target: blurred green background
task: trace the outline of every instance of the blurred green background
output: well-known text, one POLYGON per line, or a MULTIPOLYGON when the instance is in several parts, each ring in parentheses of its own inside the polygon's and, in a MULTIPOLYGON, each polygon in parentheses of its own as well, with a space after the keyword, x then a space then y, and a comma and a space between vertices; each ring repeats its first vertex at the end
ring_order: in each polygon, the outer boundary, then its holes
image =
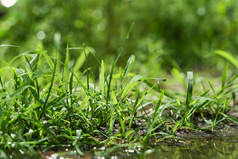
MULTIPOLYGON (((124 65, 130 55, 134 54, 136 57, 135 70, 142 74, 145 73, 150 76, 164 72, 169 71, 174 67, 180 70, 210 70, 219 68, 219 59, 214 55, 213 51, 218 49, 227 51, 236 56, 238 48, 238 0, 132 0, 69 0, 65 1, 53 0, 46 1, 38 0, 18 0, 15 5, 8 8, 0 4, 0 45, 5 44, 11 44, 19 47, 0 47, 0 57, 9 60, 16 55, 31 50, 36 50, 40 43, 42 43, 43 49, 52 54, 57 51, 63 59, 67 45, 70 47, 81 47, 83 43, 93 48, 99 58, 111 63, 112 59, 120 52, 122 52, 122 56, 118 64, 124 65), (128 39, 127 34, 134 22, 134 26, 128 39)), ((89 60, 89 66, 98 69, 94 58, 90 55, 89 60)), ((75 50, 70 53, 73 60, 79 56, 80 51, 75 50)))

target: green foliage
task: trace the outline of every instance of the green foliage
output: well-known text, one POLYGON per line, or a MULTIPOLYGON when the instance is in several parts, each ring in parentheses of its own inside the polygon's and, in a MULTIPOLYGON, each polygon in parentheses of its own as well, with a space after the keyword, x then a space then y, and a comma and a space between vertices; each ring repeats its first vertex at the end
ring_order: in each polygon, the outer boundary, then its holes
POLYGON ((73 66, 70 65, 70 50, 68 47, 66 54, 65 63, 54 57, 49 56, 43 51, 38 51, 25 53, 18 56, 4 67, 0 69, 2 73, 0 77, 0 134, 0 147, 5 153, 0 152, 2 156, 11 154, 17 155, 19 150, 35 155, 34 149, 37 147, 45 151, 51 148, 60 146, 64 147, 71 146, 80 154, 94 146, 108 145, 112 145, 121 141, 129 144, 128 147, 132 146, 134 143, 139 142, 145 146, 149 143, 150 139, 154 138, 155 142, 163 140, 165 138, 172 138, 176 137, 176 132, 182 129, 205 130, 210 129, 213 133, 217 126, 225 121, 230 120, 237 123, 236 119, 226 114, 227 111, 231 109, 230 103, 236 99, 234 94, 238 89, 237 80, 238 74, 228 79, 227 70, 227 66, 223 72, 221 89, 214 88, 209 81, 210 89, 206 89, 197 97, 193 96, 193 72, 188 72, 188 90, 183 94, 187 94, 187 99, 183 101, 184 95, 176 96, 160 88, 157 82, 167 80, 159 78, 145 78, 140 75, 131 74, 129 70, 132 66, 135 57, 131 56, 123 70, 116 67, 116 63, 120 57, 115 59, 110 70, 105 69, 103 60, 101 63, 101 70, 99 74, 100 82, 94 81, 94 74, 89 73, 89 67, 83 72, 77 71, 73 73, 73 66), (198 112, 203 122, 207 123, 208 128, 199 127, 197 121, 193 119, 198 117, 198 112), (17 67, 14 65, 19 65, 20 59, 24 59, 25 65, 17 67), (173 112, 174 115, 166 114, 166 111, 173 112), (204 114, 208 111, 211 113, 209 117, 204 114), (141 134, 142 129, 147 132, 141 134), (57 69, 57 64, 62 66, 57 69), (13 148, 12 144, 18 146, 13 148))
MULTIPOLYGON (((222 0, 215 1, 211 0, 192 1, 186 0, 172 1, 174 0, 151 0, 147 1, 139 0, 135 1, 121 0, 98 0, 62 1, 52 0, 49 2, 29 0, 27 1, 18 1, 13 7, 6 9, 2 9, 4 14, 1 18, 0 25, 1 29, 0 34, 1 46, 7 44, 14 47, 1 47, 1 56, 10 59, 17 54, 30 49, 34 50, 36 45, 42 41, 43 48, 51 52, 55 52, 64 57, 67 44, 74 47, 81 46, 82 42, 87 45, 92 46, 97 50, 97 57, 106 61, 111 60, 117 56, 118 50, 125 58, 118 60, 119 64, 124 64, 126 60, 131 54, 135 54, 137 58, 138 66, 142 72, 151 75, 156 74, 162 68, 167 70, 180 67, 185 68, 187 67, 196 69, 201 67, 214 66, 216 59, 212 60, 207 58, 212 55, 211 51, 218 49, 236 53, 237 47, 236 25, 238 12, 237 8, 237 0, 230 0, 226 1, 222 0), (151 68, 151 72, 145 71, 147 67, 151 68), (145 67, 139 67, 142 63, 145 67)), ((77 58, 80 56, 77 52, 73 52, 70 57, 77 58)), ((93 58, 89 57, 89 63, 93 63, 93 58)), ((98 66, 92 66, 95 70, 98 66)), ((77 69, 81 66, 77 64, 77 69)))
POLYGON ((139 0, 135 1, 125 0, 100 0, 60 1, 52 0, 48 2, 36 0, 18 1, 15 6, 4 10, 5 14, 1 17, 0 26, 0 134, 0 157, 25 155, 31 157, 37 156, 36 149, 44 151, 57 147, 73 147, 78 154, 83 154, 84 150, 89 150, 95 146, 133 147, 135 143, 146 148, 152 138, 155 143, 168 138, 177 138, 176 133, 185 129, 199 131, 209 131, 213 133, 220 124, 226 124, 228 120, 238 124, 237 119, 226 113, 233 108, 231 102, 235 106, 238 75, 228 66, 229 62, 237 68, 238 64, 235 54, 237 50, 237 18, 238 13, 236 0, 218 1, 207 0, 197 1, 181 0, 177 1, 169 0, 139 0), (195 70, 205 67, 212 71, 216 66, 223 69, 221 83, 221 87, 217 87, 210 81, 201 84, 202 90, 197 91, 197 96, 193 91, 196 81, 192 71, 187 73, 187 92, 171 93, 161 84, 165 79, 159 77, 172 68, 171 73, 182 86, 186 88, 186 83, 181 72, 186 67, 195 70), (225 67, 218 60, 222 59, 227 61, 225 67), (140 71, 140 74, 130 73, 140 71), (202 127, 199 123, 206 123, 202 127), (119 146, 118 143, 126 143, 119 146))

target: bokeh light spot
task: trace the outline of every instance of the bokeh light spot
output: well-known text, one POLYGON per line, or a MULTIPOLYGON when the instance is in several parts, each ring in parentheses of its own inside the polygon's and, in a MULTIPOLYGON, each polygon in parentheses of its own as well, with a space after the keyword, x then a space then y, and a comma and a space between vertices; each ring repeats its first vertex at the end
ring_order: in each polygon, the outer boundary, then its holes
POLYGON ((105 27, 105 24, 104 23, 100 23, 97 25, 97 29, 100 31, 104 31, 105 27))
POLYGON ((204 7, 200 7, 199 9, 198 7, 197 14, 200 16, 202 16, 206 14, 206 9, 204 7))
POLYGON ((8 8, 14 5, 17 1, 18 0, 1 0, 1 2, 3 6, 8 8))
POLYGON ((36 35, 39 40, 43 40, 46 36, 46 35, 44 31, 40 31, 36 33, 38 34, 36 35))

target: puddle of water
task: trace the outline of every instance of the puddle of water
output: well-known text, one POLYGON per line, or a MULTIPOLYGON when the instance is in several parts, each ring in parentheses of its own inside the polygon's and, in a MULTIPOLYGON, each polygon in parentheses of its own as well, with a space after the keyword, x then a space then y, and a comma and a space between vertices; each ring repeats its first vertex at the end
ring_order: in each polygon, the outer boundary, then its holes
POLYGON ((140 152, 140 154, 136 154, 134 150, 128 149, 123 149, 125 150, 119 149, 115 150, 107 156, 97 156, 92 153, 85 154, 85 156, 77 156, 76 154, 62 153, 54 154, 48 157, 50 159, 74 159, 78 158, 85 159, 145 159, 143 158, 150 159, 206 159, 222 159, 220 158, 233 159, 238 158, 238 138, 222 138, 218 137, 220 138, 215 138, 211 140, 203 140, 205 139, 198 140, 196 139, 183 141, 183 143, 171 144, 164 144, 158 145, 152 149, 148 149, 143 152, 140 152))
POLYGON ((214 159, 229 158, 233 159, 238 158, 238 143, 234 143, 225 141, 218 140, 212 141, 188 141, 192 143, 182 146, 159 146, 155 148, 155 149, 148 153, 143 153, 140 155, 135 155, 134 159, 135 158, 146 158, 150 159, 154 158, 169 159, 200 159, 204 158, 209 159, 214 159))
POLYGON ((202 132, 194 133, 182 133, 182 131, 177 135, 181 137, 185 140, 184 141, 174 142, 169 141, 152 146, 153 148, 142 151, 142 147, 135 147, 131 149, 126 149, 119 146, 119 148, 111 150, 107 149, 101 149, 96 153, 86 153, 85 156, 78 156, 75 152, 71 151, 67 152, 54 153, 46 158, 51 159, 74 159, 78 158, 85 159, 145 159, 143 158, 150 159, 195 159, 219 159, 223 158, 230 159, 234 159, 238 158, 238 129, 230 126, 226 126, 221 129, 217 130, 215 134, 206 133, 202 132))

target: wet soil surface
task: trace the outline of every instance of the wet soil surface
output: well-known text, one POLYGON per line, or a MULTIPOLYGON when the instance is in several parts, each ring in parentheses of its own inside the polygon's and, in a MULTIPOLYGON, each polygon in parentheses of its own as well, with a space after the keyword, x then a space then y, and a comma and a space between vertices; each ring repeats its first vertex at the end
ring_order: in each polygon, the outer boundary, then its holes
POLYGON ((78 155, 75 151, 71 151, 67 149, 63 151, 55 152, 57 151, 50 151, 43 153, 39 153, 40 157, 44 159, 98 159, 103 159, 110 158, 108 159, 129 158, 164 158, 162 159, 174 158, 178 159, 183 158, 210 158, 214 159, 227 158, 238 158, 238 128, 231 125, 225 125, 217 129, 216 129, 214 133, 203 131, 193 131, 182 129, 176 132, 176 136, 182 139, 172 141, 170 140, 158 143, 153 143, 153 140, 151 140, 151 146, 152 148, 141 150, 141 146, 134 149, 128 148, 119 148, 112 151, 108 152, 109 150, 102 148, 103 149, 98 149, 93 152, 86 153, 82 156, 78 155), (135 149, 139 150, 136 153, 135 149))
MULTIPOLYGON (((105 148, 97 149, 93 152, 84 153, 84 155, 79 155, 74 151, 67 149, 55 151, 55 150, 44 152, 39 151, 39 156, 43 159, 101 159, 110 158, 108 159, 128 158, 132 159, 133 158, 161 158, 163 159, 174 158, 178 159, 183 158, 196 158, 210 158, 214 159, 227 158, 238 158, 238 125, 231 122, 217 126, 213 133, 212 133, 211 129, 206 129, 206 127, 206 125, 200 125, 205 128, 204 130, 199 131, 187 129, 179 129, 174 136, 181 139, 171 141, 171 140, 156 143, 151 138, 150 147, 142 150, 140 146, 132 149, 126 148, 119 148, 112 150, 105 148)), ((140 126, 140 131, 139 129, 138 134, 144 136, 146 133, 147 128, 144 124, 146 121, 141 120, 136 122, 138 124, 131 126, 136 128, 136 127, 140 126)), ((233 117, 238 118, 238 109, 228 112, 228 114, 233 117)), ((115 131, 119 131, 119 125, 115 125, 115 131)), ((104 132, 109 130, 102 129, 104 132)), ((199 121, 199 117, 195 120, 199 121)), ((166 127, 166 122, 164 126, 166 127)))

